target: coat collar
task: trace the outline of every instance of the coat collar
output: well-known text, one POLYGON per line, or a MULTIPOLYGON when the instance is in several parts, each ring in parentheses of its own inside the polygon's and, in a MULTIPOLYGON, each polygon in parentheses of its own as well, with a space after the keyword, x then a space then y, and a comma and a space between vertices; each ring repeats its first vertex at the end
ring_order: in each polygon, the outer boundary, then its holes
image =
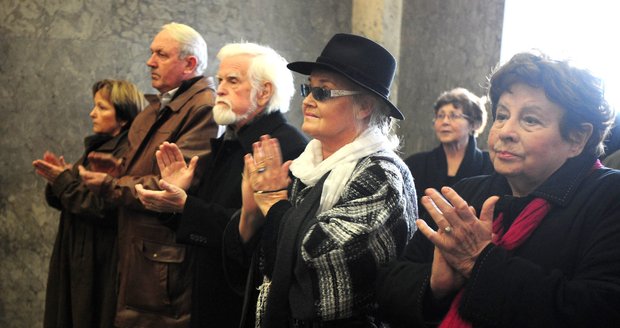
POLYGON ((171 111, 176 112, 182 108, 185 103, 186 103, 196 94, 209 89, 213 91, 215 90, 215 84, 213 78, 209 77, 198 76, 193 78, 183 81, 173 97, 166 107, 170 108, 171 111), (185 92, 191 89, 194 89, 194 92, 185 92))
POLYGON ((259 116, 249 124, 242 127, 238 132, 238 138, 245 152, 252 152, 252 144, 260 139, 262 135, 270 133, 281 125, 287 123, 286 119, 282 113, 277 111, 266 114, 263 114, 259 116))
MULTIPOLYGON (((476 140, 474 136, 470 134, 464 157, 458 170, 455 176, 456 180, 461 180, 463 178, 480 174, 477 170, 483 166, 484 158, 482 152, 478 149, 476 140)), ((446 172, 448 171, 447 164, 447 159, 442 145, 441 144, 431 152, 434 153, 436 164, 439 166, 431 171, 436 173, 441 176, 436 176, 435 180, 440 179, 444 184, 447 178, 446 172)))
POLYGON ((84 145, 87 152, 89 152, 95 149, 98 149, 98 151, 106 152, 110 152, 117 148, 118 144, 124 139, 127 134, 128 130, 123 130, 118 135, 113 137, 109 135, 100 134, 96 134, 88 136, 84 139, 84 145))
MULTIPOLYGON (((592 171, 592 167, 597 159, 592 155, 582 153, 581 155, 569 159, 542 184, 531 193, 528 197, 539 197, 544 199, 555 205, 562 207, 566 207, 574 197, 579 189, 579 185, 583 182, 592 171)), ((496 176, 493 189, 497 195, 503 196, 502 193, 510 195, 511 191, 506 178, 496 173, 492 174, 496 176)))

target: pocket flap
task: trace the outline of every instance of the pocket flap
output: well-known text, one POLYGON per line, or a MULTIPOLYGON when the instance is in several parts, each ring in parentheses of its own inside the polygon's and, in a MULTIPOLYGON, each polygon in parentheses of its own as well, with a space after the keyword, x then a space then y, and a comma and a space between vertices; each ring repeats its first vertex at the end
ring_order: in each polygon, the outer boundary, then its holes
POLYGON ((142 240, 142 252, 145 257, 153 261, 167 263, 180 263, 184 261, 186 248, 184 246, 163 244, 146 240, 142 240))

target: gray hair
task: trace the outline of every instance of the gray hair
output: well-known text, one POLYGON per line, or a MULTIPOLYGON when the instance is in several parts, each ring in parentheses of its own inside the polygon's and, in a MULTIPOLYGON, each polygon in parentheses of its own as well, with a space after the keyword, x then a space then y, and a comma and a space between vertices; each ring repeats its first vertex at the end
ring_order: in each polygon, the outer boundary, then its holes
POLYGON ((252 59, 247 72, 252 86, 252 102, 254 102, 256 95, 262 88, 262 84, 267 81, 273 85, 273 94, 266 107, 266 113, 277 111, 284 112, 288 111, 291 99, 295 91, 292 72, 287 67, 288 62, 272 48, 254 43, 230 43, 221 48, 216 57, 221 61, 226 58, 241 55, 250 55, 252 59))
POLYGON ((194 29, 188 25, 172 22, 173 23, 166 24, 162 26, 161 31, 167 31, 175 40, 179 42, 180 58, 184 58, 191 55, 197 57, 197 63, 195 72, 199 75, 203 73, 207 68, 208 56, 207 44, 202 36, 194 29))
POLYGON ((361 105, 365 101, 370 101, 373 109, 370 116, 368 129, 372 128, 376 129, 389 140, 390 144, 386 146, 396 152, 400 147, 400 141, 398 135, 396 134, 397 124, 397 120, 390 115, 391 110, 389 105, 383 99, 376 95, 371 93, 365 93, 351 97, 354 104, 361 105))

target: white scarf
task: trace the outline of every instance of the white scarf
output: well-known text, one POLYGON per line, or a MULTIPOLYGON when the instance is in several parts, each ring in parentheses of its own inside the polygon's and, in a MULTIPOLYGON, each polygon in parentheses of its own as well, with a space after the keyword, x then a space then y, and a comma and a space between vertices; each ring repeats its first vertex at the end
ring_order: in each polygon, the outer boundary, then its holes
POLYGON ((307 186, 313 186, 328 172, 330 172, 323 186, 318 214, 326 210, 331 209, 340 198, 346 184, 349 180, 359 160, 379 151, 391 149, 390 145, 390 141, 375 128, 368 128, 352 142, 344 146, 323 161, 321 142, 315 139, 310 141, 302 154, 291 164, 290 169, 294 176, 298 178, 307 186))

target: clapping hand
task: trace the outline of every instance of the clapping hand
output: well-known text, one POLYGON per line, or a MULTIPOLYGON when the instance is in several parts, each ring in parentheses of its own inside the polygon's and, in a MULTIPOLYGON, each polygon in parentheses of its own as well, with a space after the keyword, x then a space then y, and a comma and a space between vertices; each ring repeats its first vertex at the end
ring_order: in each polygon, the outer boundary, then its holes
POLYGON ((435 253, 431 278, 431 289, 439 297, 462 286, 464 279, 468 279, 479 255, 482 251, 492 240, 492 225, 494 208, 499 197, 495 196, 491 197, 484 202, 479 219, 474 209, 451 188, 443 187, 440 194, 436 189, 426 189, 426 196, 422 197, 422 203, 438 227, 437 232, 432 229, 422 220, 416 220, 419 229, 435 246, 435 253))
POLYGON ((165 142, 160 145, 159 149, 156 153, 156 158, 162 179, 171 184, 186 191, 188 190, 191 184, 198 161, 198 157, 194 156, 190 161, 189 165, 187 165, 181 151, 176 144, 167 142, 165 142))
POLYGON ((90 170, 96 172, 105 173, 110 175, 116 178, 120 177, 120 173, 122 168, 122 159, 116 158, 112 154, 99 152, 90 152, 88 155, 90 170))
POLYGON ((53 183, 60 174, 64 171, 72 168, 72 165, 66 163, 63 156, 58 156, 50 151, 46 151, 43 156, 43 159, 38 159, 32 162, 32 164, 35 168, 35 172, 39 175, 46 179, 49 183, 53 183))

